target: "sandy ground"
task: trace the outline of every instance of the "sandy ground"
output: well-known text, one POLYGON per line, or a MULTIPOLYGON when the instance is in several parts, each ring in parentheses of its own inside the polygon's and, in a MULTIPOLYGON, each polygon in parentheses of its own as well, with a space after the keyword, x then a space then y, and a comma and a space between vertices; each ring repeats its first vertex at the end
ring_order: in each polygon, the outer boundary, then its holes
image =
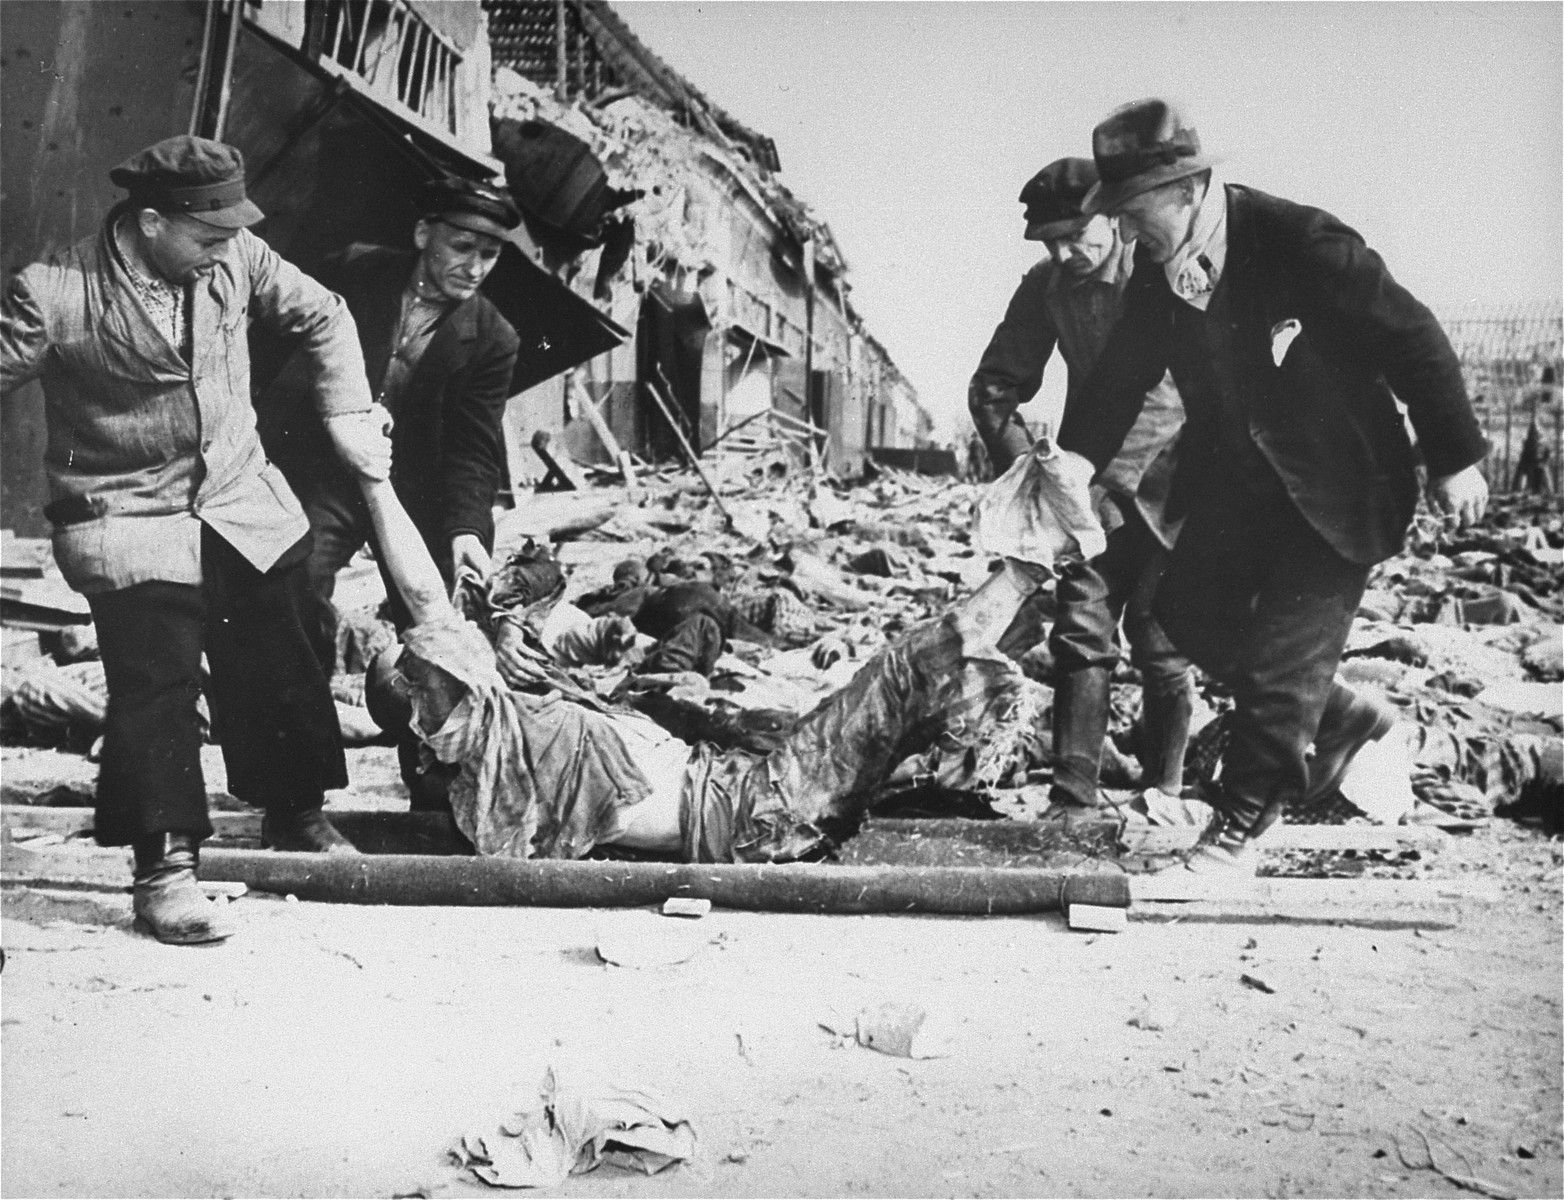
MULTIPOLYGON (((778 916, 719 911, 696 923, 635 912, 337 907, 250 895, 232 905, 242 931, 220 948, 166 948, 130 932, 128 894, 10 889, 4 894, 0 1190, 7 1196, 458 1196, 490 1193, 446 1160, 446 1148, 464 1131, 485 1131, 532 1101, 545 1068, 588 1063, 620 1082, 665 1090, 686 1105, 701 1138, 697 1161, 650 1178, 605 1168, 567 1183, 564 1196, 1003 1195, 1076 1196, 1470 1196, 1434 1173, 1402 1165, 1424 1161, 1415 1127, 1435 1139, 1441 1165, 1513 1195, 1561 1195, 1561 844, 1499 822, 1441 853, 1433 874, 1499 878, 1503 901, 1381 914, 1423 921, 1424 929, 1378 929, 1313 921, 1135 920, 1121 935, 1071 933, 1057 916, 1009 919, 778 916), (838 1043, 817 1023, 831 1013, 885 1000, 918 1001, 956 1027, 952 1056, 913 1062, 838 1043), (594 951, 599 938, 656 924, 694 948, 687 962, 641 970, 605 965, 594 951)), ((7 753, 7 786, 26 773, 7 753)))

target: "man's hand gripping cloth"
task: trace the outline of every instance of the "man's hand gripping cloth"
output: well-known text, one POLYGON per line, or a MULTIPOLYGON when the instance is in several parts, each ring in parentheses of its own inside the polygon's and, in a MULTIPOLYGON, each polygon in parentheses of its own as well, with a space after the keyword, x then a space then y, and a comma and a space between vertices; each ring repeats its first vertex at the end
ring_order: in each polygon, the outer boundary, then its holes
POLYGON ((1018 458, 1003 476, 990 485, 978 503, 973 541, 979 552, 993 558, 1010 558, 1052 569, 1057 559, 1076 555, 1090 561, 1106 549, 1106 537, 1090 484, 1095 469, 1087 458, 1059 448, 1044 431, 1028 452, 1018 458))
POLYGON ((452 620, 416 626, 404 633, 405 649, 398 668, 410 684, 414 727, 436 759, 460 767, 449 793, 456 824, 482 855, 518 858, 581 858, 614 829, 616 810, 646 798, 654 788, 638 762, 657 758, 654 749, 672 749, 681 770, 689 751, 640 717, 609 716, 551 693, 541 696, 510 691, 497 673, 493 648, 471 622, 452 620), (648 746, 631 749, 636 721, 649 726, 648 746))

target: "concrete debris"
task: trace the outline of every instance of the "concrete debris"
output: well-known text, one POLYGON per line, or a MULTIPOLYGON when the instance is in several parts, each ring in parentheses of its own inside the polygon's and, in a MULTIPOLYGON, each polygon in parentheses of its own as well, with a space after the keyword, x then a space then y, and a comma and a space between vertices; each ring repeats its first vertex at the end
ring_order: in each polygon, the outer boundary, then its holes
POLYGON ((916 1002, 885 1002, 863 1007, 849 1017, 834 1011, 818 1023, 822 1028, 836 1036, 838 1045, 855 1044, 890 1056, 915 1059, 950 1057, 956 1050, 956 1032, 953 1021, 942 1012, 933 1012, 916 1002))

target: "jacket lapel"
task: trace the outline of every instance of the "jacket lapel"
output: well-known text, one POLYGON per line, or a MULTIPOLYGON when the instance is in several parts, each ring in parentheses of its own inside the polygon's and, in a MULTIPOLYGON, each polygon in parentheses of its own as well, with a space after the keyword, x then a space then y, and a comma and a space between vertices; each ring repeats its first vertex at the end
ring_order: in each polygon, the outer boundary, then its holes
POLYGON ((96 248, 97 268, 103 305, 99 336, 119 347, 125 363, 137 363, 137 368, 126 368, 132 376, 166 381, 191 378, 191 369, 152 320, 130 280, 112 243, 114 217, 105 222, 96 248))
POLYGON ((360 292, 355 319, 359 325, 360 338, 365 357, 366 371, 372 394, 378 395, 382 386, 400 316, 402 296, 411 277, 414 260, 409 256, 396 255, 379 264, 360 292))
POLYGON ((463 366, 471 355, 472 347, 478 336, 478 304, 475 296, 455 307, 438 326, 408 382, 408 396, 421 396, 433 388, 432 378, 448 378, 463 366))

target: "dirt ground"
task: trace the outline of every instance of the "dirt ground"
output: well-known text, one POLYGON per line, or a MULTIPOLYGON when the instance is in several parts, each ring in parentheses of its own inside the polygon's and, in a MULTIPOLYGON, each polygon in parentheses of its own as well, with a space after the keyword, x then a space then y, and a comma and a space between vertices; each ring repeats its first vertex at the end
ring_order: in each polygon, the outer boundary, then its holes
MULTIPOLYGON (((700 1135, 697 1161, 650 1178, 605 1168, 567 1183, 563 1196, 1006 1195, 1051 1196, 1435 1196, 1469 1194, 1428 1169, 1418 1129, 1433 1139, 1440 1166, 1509 1195, 1560 1196, 1561 1179, 1561 843, 1499 821, 1440 852, 1428 875, 1500 880, 1500 898, 1363 914, 1387 926, 1139 913, 1122 934, 1071 933, 1056 915, 1006 919, 786 916, 717 911, 697 923, 599 910, 369 908, 302 903, 250 894, 232 906, 241 932, 219 948, 167 948, 130 932, 128 893, 10 888, 4 893, 0 1190, 7 1196, 465 1196, 491 1191, 447 1162, 446 1149, 462 1132, 485 1132, 532 1101, 545 1068, 590 1064, 620 1083, 661 1089, 684 1103, 700 1135), (818 1022, 881 1000, 916 1001, 955 1025, 951 1056, 913 1062, 838 1043, 818 1022), (695 947, 687 962, 643 969, 607 966, 594 950, 600 937, 646 934, 654 924, 695 947)), ((60 766, 7 750, 7 790, 60 766)), ((354 779, 384 774, 386 751, 359 752, 354 779)))

